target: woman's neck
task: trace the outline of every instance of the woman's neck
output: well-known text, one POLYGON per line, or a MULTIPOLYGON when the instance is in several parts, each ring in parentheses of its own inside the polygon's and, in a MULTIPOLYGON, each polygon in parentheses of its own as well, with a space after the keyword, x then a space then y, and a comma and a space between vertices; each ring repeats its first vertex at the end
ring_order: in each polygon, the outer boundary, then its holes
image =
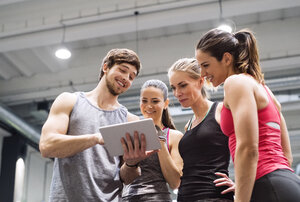
POLYGON ((194 111, 195 117, 196 119, 200 119, 202 120, 207 113, 209 109, 213 102, 208 100, 207 98, 201 98, 203 99, 198 99, 200 100, 196 102, 192 107, 193 113, 194 111))
POLYGON ((163 122, 162 124, 162 120, 153 120, 155 125, 159 126, 162 130, 164 127, 163 122))

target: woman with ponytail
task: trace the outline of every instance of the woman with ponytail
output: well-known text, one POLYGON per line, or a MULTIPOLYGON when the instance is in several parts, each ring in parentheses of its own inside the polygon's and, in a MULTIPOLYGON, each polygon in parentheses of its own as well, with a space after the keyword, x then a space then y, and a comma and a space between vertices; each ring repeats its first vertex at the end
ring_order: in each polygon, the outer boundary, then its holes
POLYGON ((292 157, 290 143, 287 129, 285 121, 281 111, 280 105, 271 91, 265 84, 264 79, 259 63, 258 51, 255 38, 251 31, 247 30, 242 30, 233 34, 216 29, 212 29, 201 38, 196 47, 196 58, 201 69, 201 75, 211 82, 215 87, 224 84, 224 96, 223 105, 221 113, 221 128, 224 134, 229 137, 229 146, 235 169, 235 201, 240 202, 256 201, 289 202, 300 201, 300 179, 295 175, 290 167, 292 163, 292 157))
POLYGON ((172 202, 171 198, 167 184, 168 184, 171 189, 175 189, 179 186, 182 173, 182 167, 183 165, 182 160, 178 151, 178 144, 182 136, 183 136, 181 132, 176 130, 168 110, 169 99, 168 98, 168 89, 165 83, 159 80, 148 80, 143 85, 141 89, 140 102, 140 110, 145 118, 152 118, 159 132, 159 137, 161 145, 161 148, 159 152, 152 155, 139 163, 141 170, 141 176, 137 178, 130 184, 125 186, 123 193, 123 201, 132 202, 139 202, 143 201, 152 202, 172 202))

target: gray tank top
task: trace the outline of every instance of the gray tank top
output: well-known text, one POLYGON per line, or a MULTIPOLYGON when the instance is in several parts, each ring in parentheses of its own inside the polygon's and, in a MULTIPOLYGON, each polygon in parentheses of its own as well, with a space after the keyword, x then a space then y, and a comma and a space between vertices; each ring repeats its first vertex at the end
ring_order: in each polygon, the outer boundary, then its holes
MULTIPOLYGON (((123 198, 123 202, 136 202, 140 201, 155 202, 163 201, 165 202, 172 201, 170 195, 166 181, 161 170, 161 169, 157 152, 146 159, 142 160, 139 164, 141 168, 141 176, 137 178, 130 184, 125 186, 122 194, 123 198)), ((169 134, 169 128, 165 128, 163 131, 167 139, 166 143, 168 148, 169 134)))
MULTIPOLYGON (((123 186, 119 176, 120 164, 120 158, 111 156, 108 153, 104 145, 96 145, 71 157, 65 158, 55 158, 52 181, 50 191, 50 201, 53 202, 89 202, 87 201, 116 202, 121 201, 121 194, 123 186)), ((77 100, 70 115, 69 126, 67 134, 70 135, 74 135, 91 134, 99 132, 98 128, 102 126, 119 123, 127 121, 127 109, 123 106, 115 110, 109 111, 103 110, 91 104, 82 92, 76 93, 77 97, 77 100)))

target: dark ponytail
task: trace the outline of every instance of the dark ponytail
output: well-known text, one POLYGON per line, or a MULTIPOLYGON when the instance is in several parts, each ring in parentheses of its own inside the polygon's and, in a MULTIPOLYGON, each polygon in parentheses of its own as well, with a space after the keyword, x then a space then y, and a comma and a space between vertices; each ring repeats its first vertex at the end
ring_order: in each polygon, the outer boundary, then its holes
POLYGON ((234 60, 234 69, 235 73, 247 73, 254 77, 259 83, 264 83, 264 77, 261 71, 259 64, 259 60, 258 51, 255 38, 251 31, 247 30, 242 30, 234 34, 217 29, 212 29, 203 36, 197 44, 196 49, 208 53, 219 61, 221 61, 225 52, 229 53, 233 56, 234 60))
POLYGON ((162 117, 162 122, 164 126, 169 128, 172 129, 176 129, 176 128, 169 113, 168 108, 167 108, 163 110, 162 117))
POLYGON ((257 45, 256 40, 253 34, 248 30, 242 30, 234 34, 234 36, 238 41, 238 45, 236 53, 235 57, 234 55, 235 61, 235 70, 236 72, 247 73, 253 76, 258 82, 263 83, 264 83, 264 77, 259 64, 259 58, 257 45))

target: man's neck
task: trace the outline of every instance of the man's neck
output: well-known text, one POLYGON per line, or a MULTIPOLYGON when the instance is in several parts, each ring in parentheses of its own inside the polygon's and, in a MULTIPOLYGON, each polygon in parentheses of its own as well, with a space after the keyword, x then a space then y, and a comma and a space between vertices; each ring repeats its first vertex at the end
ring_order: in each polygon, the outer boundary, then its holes
POLYGON ((96 88, 86 94, 89 100, 96 106, 102 109, 107 110, 113 110, 121 106, 120 105, 118 102, 118 96, 112 95, 109 91, 105 83, 100 81, 96 87, 96 88))

